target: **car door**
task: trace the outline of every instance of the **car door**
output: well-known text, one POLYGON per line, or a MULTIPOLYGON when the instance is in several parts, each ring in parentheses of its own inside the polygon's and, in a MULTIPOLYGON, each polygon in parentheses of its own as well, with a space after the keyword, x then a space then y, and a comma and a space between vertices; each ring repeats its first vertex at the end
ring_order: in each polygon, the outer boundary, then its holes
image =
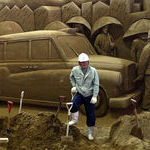
POLYGON ((69 80, 69 70, 68 74, 65 74, 65 70, 59 71, 60 68, 63 69, 65 68, 65 64, 57 53, 56 48, 53 43, 51 39, 38 39, 34 40, 24 41, 17 40, 19 41, 15 41, 7 42, 5 45, 5 49, 3 49, 4 54, 3 61, 0 63, 1 67, 5 67, 8 69, 9 75, 1 84, 1 95, 8 97, 10 97, 19 98, 21 90, 25 91, 25 98, 35 100, 33 99, 40 100, 50 100, 55 101, 58 97, 58 95, 66 95, 68 90, 68 86, 70 85, 69 80), (57 92, 60 91, 60 93, 57 92), (61 73, 64 72, 63 74, 61 73), (67 79, 68 81, 65 80, 67 79))

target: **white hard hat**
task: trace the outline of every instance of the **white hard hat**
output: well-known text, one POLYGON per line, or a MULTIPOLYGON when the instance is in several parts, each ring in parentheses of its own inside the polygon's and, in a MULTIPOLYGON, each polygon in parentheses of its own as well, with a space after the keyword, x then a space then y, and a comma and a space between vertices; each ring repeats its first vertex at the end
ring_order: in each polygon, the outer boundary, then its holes
POLYGON ((87 54, 83 53, 81 53, 78 57, 78 61, 80 62, 84 62, 89 61, 89 58, 87 54))

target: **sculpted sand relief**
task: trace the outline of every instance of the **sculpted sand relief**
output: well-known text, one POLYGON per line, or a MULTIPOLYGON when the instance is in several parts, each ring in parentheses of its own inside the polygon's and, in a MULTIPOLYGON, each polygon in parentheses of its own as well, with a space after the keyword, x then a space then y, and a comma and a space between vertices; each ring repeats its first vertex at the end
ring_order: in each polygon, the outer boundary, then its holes
MULTIPOLYGON (((3 88, 5 89, 6 85, 15 82, 15 77, 17 80, 16 91, 10 91, 10 93, 6 91, 2 94, 9 96, 15 96, 20 88, 17 84, 22 84, 27 91, 26 99, 46 99, 50 96, 46 95, 49 90, 49 86, 45 87, 45 94, 40 91, 40 87, 30 93, 27 86, 36 87, 36 80, 31 80, 35 84, 29 85, 26 81, 30 75, 30 79, 36 79, 44 85, 44 80, 42 83, 42 78, 51 72, 44 72, 50 69, 53 73, 54 77, 59 76, 59 73, 57 69, 71 69, 75 63, 75 58, 84 50, 91 55, 96 55, 93 59, 96 68, 101 68, 102 72, 100 71, 102 80, 101 82, 103 94, 102 96, 105 102, 104 112, 101 114, 105 114, 108 102, 111 107, 128 107, 129 103, 127 100, 130 96, 128 94, 139 97, 141 93, 136 84, 131 81, 136 78, 136 63, 128 60, 132 60, 131 50, 137 38, 139 39, 141 34, 145 36, 145 42, 147 42, 147 34, 148 36, 150 14, 147 5, 149 5, 149 1, 143 1, 143 2, 131 0, 97 0, 93 1, 87 0, 73 1, 65 0, 60 2, 52 0, 46 1, 36 1, 8 1, 6 2, 0 1, 1 6, 0 13, 0 40, 0 54, 2 69, 7 73, 13 74, 8 81, 3 88), (114 102, 123 95, 128 97, 125 101, 124 105, 120 106, 114 102), (105 75, 110 72, 114 78, 105 75), (21 75, 23 75, 25 84, 23 85, 23 80, 21 80, 21 75), (79 33, 84 34, 87 38, 83 37, 79 33), (21 33, 19 34, 15 34, 9 35, 12 33, 21 33), (108 87, 112 86, 111 91, 108 87), (107 26, 107 32, 104 31, 107 26), (118 59, 120 58, 123 58, 127 60, 118 59), (92 50, 87 51, 87 48, 92 50), (19 73, 24 72, 24 75, 19 73), (3 30, 6 28, 10 30, 3 30), (34 77, 36 73, 37 78, 34 77), (102 38, 99 37, 103 34, 102 38), (112 57, 106 57, 108 56, 114 56, 112 57), (131 94, 130 91, 134 92, 131 94)), ((65 75, 71 70, 66 70, 60 79, 58 84, 64 83, 67 79, 65 75)), ((68 82, 66 82, 66 89, 61 93, 67 93, 70 86, 68 82)), ((55 99, 58 93, 53 92, 55 99)), ((56 85, 51 83, 53 90, 56 85)))

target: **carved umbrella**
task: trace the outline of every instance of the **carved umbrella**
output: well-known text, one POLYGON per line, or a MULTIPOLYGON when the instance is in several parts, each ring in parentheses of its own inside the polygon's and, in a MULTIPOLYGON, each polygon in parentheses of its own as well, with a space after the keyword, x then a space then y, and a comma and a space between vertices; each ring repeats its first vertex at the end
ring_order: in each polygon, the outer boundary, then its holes
POLYGON ((148 34, 148 32, 150 29, 150 20, 146 19, 141 19, 137 21, 132 24, 125 33, 123 37, 124 40, 131 39, 129 40, 133 39, 132 40, 137 37, 140 35, 138 34, 143 34, 144 33, 148 34))
POLYGON ((100 33, 101 30, 104 26, 109 25, 109 31, 111 35, 112 35, 114 39, 118 38, 119 36, 123 34, 123 27, 121 22, 117 19, 113 17, 107 16, 105 16, 100 18, 93 24, 91 32, 91 35, 93 40, 95 40, 96 36, 100 33))

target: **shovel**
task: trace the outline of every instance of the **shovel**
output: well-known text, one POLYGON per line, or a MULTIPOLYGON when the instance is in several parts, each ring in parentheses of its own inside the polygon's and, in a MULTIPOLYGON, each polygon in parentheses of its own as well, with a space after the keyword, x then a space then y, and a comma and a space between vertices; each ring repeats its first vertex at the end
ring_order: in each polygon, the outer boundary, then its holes
POLYGON ((11 101, 7 101, 8 105, 8 123, 7 130, 7 134, 10 134, 10 115, 11 109, 13 105, 13 102, 11 101))
POLYGON ((54 118, 53 125, 56 121, 56 119, 57 119, 61 109, 62 103, 62 101, 67 97, 65 96, 59 96, 59 102, 56 114, 55 115, 55 120, 54 118))
POLYGON ((131 136, 132 135, 139 138, 139 139, 143 139, 143 133, 139 122, 138 119, 136 106, 137 104, 136 100, 132 99, 131 100, 132 104, 134 108, 134 113, 136 121, 136 125, 132 128, 131 132, 131 136))
POLYGON ((61 142, 64 143, 69 143, 73 142, 73 136, 69 136, 69 123, 71 115, 71 112, 70 111, 73 105, 73 102, 68 102, 67 104, 66 102, 67 111, 68 109, 67 123, 66 136, 62 136, 61 138, 61 142))
POLYGON ((22 91, 21 94, 20 102, 20 106, 19 109, 18 114, 20 114, 22 109, 22 104, 24 93, 24 91, 22 91))
POLYGON ((66 96, 59 96, 59 103, 55 117, 58 118, 58 115, 61 109, 62 101, 65 100, 66 96))

